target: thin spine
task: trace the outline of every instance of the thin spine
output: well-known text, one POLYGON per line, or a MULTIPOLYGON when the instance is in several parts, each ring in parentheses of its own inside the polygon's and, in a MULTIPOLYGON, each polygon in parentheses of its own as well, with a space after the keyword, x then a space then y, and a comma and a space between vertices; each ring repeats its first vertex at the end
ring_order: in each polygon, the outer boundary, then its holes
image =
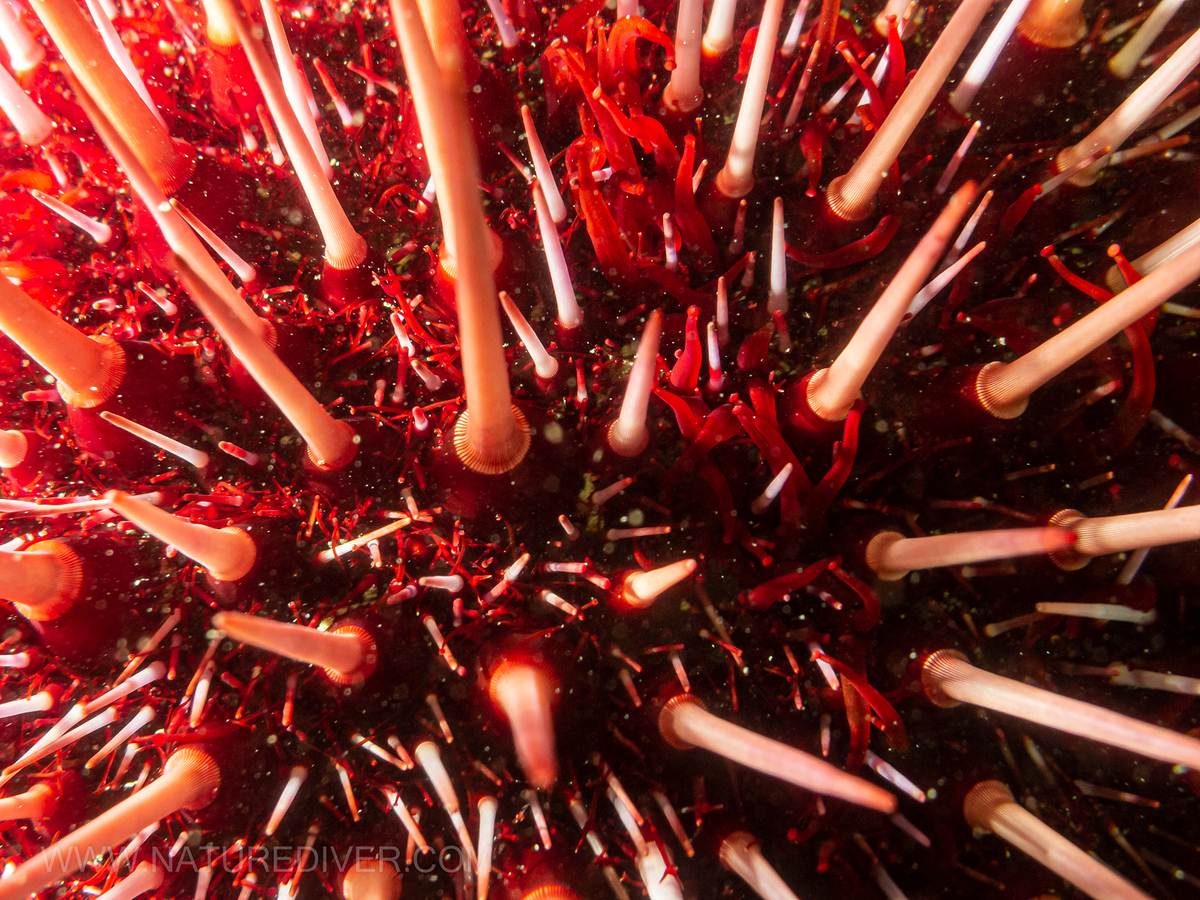
POLYGON ((248 284, 256 280, 257 274, 256 268, 247 262, 205 224, 175 200, 170 201, 172 207, 202 240, 209 247, 225 262, 244 284, 248 284))
POLYGON ((154 430, 114 413, 105 411, 100 414, 104 420, 162 450, 175 456, 202 471, 208 466, 210 460, 207 453, 185 445, 154 430))
POLYGON ((295 63, 277 6, 273 0, 259 0, 275 58, 276 66, 290 107, 317 159, 326 178, 332 178, 333 170, 322 142, 312 108, 309 103, 307 85, 301 83, 306 78, 295 63))
POLYGON ((36 752, 31 750, 5 768, 0 783, 7 781, 20 770, 49 754, 69 746, 100 729, 108 727, 117 719, 116 710, 108 709, 91 719, 86 721, 51 741, 37 748, 36 752))
POLYGON ((723 390, 725 381, 722 366, 718 326, 716 322, 710 321, 706 328, 706 346, 709 369, 708 387, 711 392, 718 393, 723 390))
POLYGON ((424 741, 415 748, 414 755, 432 784, 439 798, 454 824, 460 840, 461 847, 468 856, 471 867, 476 869, 477 863, 474 847, 470 839, 453 784, 443 764, 436 744, 430 741, 424 741))
MULTIPOLYGON (((301 122, 293 111, 282 83, 270 63, 263 45, 240 16, 231 12, 243 48, 291 162, 311 208, 325 245, 325 261, 333 268, 344 271, 353 270, 367 258, 367 244, 354 228, 337 198, 321 161, 305 133, 301 122)), ((230 0, 217 0, 227 6, 230 0)))
POLYGON ((662 220, 662 228, 664 239, 664 267, 670 272, 677 272, 679 268, 678 256, 676 246, 676 236, 670 213, 663 213, 662 220))
POLYGON ((663 105, 675 114, 686 114, 695 110, 703 103, 704 93, 701 83, 703 0, 681 0, 678 6, 675 39, 675 66, 668 84, 663 93, 663 105))
POLYGON ((89 759, 85 765, 85 770, 94 768, 134 735, 144 727, 154 720, 156 712, 152 706, 145 706, 115 735, 89 759))
POLYGON ((167 673, 167 666, 160 661, 156 661, 146 668, 138 672, 126 680, 86 703, 85 710, 86 714, 90 715, 147 686, 163 678, 167 673))
POLYGON ((422 833, 416 820, 405 804, 399 791, 392 789, 386 789, 385 794, 388 798, 390 807, 400 820, 412 840, 423 854, 430 852, 430 847, 422 833))
POLYGON ((975 245, 963 256, 947 266, 915 295, 905 311, 905 317, 909 318, 916 315, 951 282, 955 279, 962 270, 977 256, 987 248, 987 242, 980 242, 975 245))
POLYGON ((567 211, 531 114, 528 106, 523 104, 520 111, 524 127, 527 144, 538 183, 541 187, 555 224, 562 225, 567 219, 567 211))
POLYGON ((972 237, 979 222, 994 196, 994 191, 988 189, 955 240, 944 260, 946 266, 953 265, 958 259, 972 237))
POLYGON ((810 0, 800 0, 796 10, 791 20, 783 42, 780 49, 781 56, 786 59, 790 59, 796 52, 799 46, 799 42, 810 4, 810 0))
POLYGON ((955 152, 935 187, 935 194, 940 195, 944 194, 951 184, 982 125, 982 121, 977 119, 973 123, 960 145, 955 152))
POLYGON ((268 837, 272 836, 278 828, 294 801, 308 774, 307 766, 298 765, 293 767, 289 773, 288 779, 274 807, 268 822, 264 828, 264 834, 268 837))
POLYGON ((657 352, 662 330, 662 310, 654 310, 649 316, 639 342, 618 417, 608 431, 608 444, 615 452, 623 456, 634 456, 642 452, 650 441, 646 421, 650 395, 654 385, 657 363, 657 352))
POLYGON ((98 896, 95 900, 131 900, 145 893, 155 890, 161 886, 166 877, 166 869, 149 860, 144 860, 129 874, 112 887, 98 896))
POLYGON ((986 81, 1022 16, 1029 6, 1030 0, 1011 0, 1004 13, 996 24, 960 82, 950 94, 949 102, 954 109, 963 115, 969 110, 979 90, 986 81))
MULTIPOLYGON (((1118 576, 1115 583, 1119 585, 1128 585, 1132 583, 1152 548, 1144 547, 1136 550, 1130 555, 1118 576)), ((1188 474, 1181 481, 1164 506, 1164 510, 1169 510, 1177 508, 1191 485, 1194 477, 1192 474, 1188 474)))
POLYGON ((477 803, 479 818, 477 858, 478 858, 477 879, 477 895, 480 900, 486 900, 489 892, 496 817, 499 802, 492 796, 483 796, 477 803))
POLYGON ((751 511, 756 515, 762 515, 779 495, 793 470, 793 464, 789 461, 773 478, 763 491, 751 504, 751 511))
POLYGON ((721 276, 717 279, 716 314, 715 320, 717 328, 719 346, 725 346, 729 340, 729 315, 728 292, 725 277, 721 276))
POLYGON ((499 0, 487 0, 487 4, 495 22, 502 46, 507 49, 511 50, 520 46, 520 37, 511 20, 499 0))
POLYGON ((318 57, 313 57, 313 65, 322 84, 334 105, 342 125, 344 131, 351 132, 355 126, 355 117, 344 97, 337 87, 322 60, 318 57))
POLYGON ((715 187, 725 197, 735 199, 745 197, 754 186, 753 169, 761 119, 782 12, 783 0, 766 0, 763 10, 751 63, 744 85, 740 108, 725 165, 714 180, 715 187))
POLYGON ((148 109, 158 121, 164 130, 168 130, 168 126, 151 97, 141 76, 134 65, 111 20, 98 0, 85 0, 88 10, 105 46, 113 60, 148 109))
POLYGON ((786 314, 789 308, 787 293, 787 259, 786 254, 787 246, 785 228, 784 208, 782 198, 776 197, 773 205, 769 295, 768 312, 786 314))
POLYGON ((552 380, 558 372, 558 361, 548 353, 535 331, 507 293, 500 290, 499 297, 502 307, 519 338, 531 357, 537 376, 546 381, 552 380))
POLYGON ((823 47, 822 41, 817 39, 810 51, 809 56, 796 91, 790 104, 784 120, 785 130, 789 131, 795 127, 807 95, 808 89, 814 76, 815 68, 823 47))
POLYGON ((33 189, 29 193, 41 203, 56 214, 88 235, 98 244, 104 245, 112 238, 112 228, 105 223, 95 220, 53 197, 39 190, 33 189))
POLYGON ((571 330, 579 327, 583 321, 583 316, 577 300, 568 264, 545 194, 538 182, 534 182, 532 188, 539 230, 555 296, 559 323, 563 328, 571 330))

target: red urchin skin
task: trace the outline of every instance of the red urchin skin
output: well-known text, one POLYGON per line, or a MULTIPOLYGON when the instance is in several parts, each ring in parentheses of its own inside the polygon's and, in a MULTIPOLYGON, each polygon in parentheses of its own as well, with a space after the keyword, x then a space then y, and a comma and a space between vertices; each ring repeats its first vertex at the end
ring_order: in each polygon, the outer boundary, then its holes
MULTIPOLYGON (((607 800, 596 751, 634 798, 692 896, 750 895, 710 852, 686 859, 650 796, 661 790, 693 832, 714 806, 737 818, 797 892, 878 896, 851 836, 862 833, 910 895, 980 891, 1021 898, 1060 888, 1056 878, 972 835, 961 818, 961 795, 983 777, 1021 783, 1049 820, 1072 821, 1072 837, 1148 890, 1157 887, 1107 839, 1108 824, 1194 873, 1196 861, 1159 834, 1197 842, 1194 799, 1166 767, 998 717, 929 708, 917 695, 916 662, 947 645, 976 649, 982 666, 1188 731, 1198 720, 1190 705, 1107 685, 1072 668, 1120 662, 1195 676, 1197 553, 1186 545, 1155 550, 1134 585, 1113 589, 1119 558, 1062 574, 1045 561, 931 572, 882 586, 857 559, 860 539, 884 526, 915 534, 1016 526, 1069 506, 1100 516, 1159 506, 1194 462, 1178 441, 1146 425, 1144 348, 1115 339, 1037 394, 1021 419, 1005 423, 955 412, 971 367, 1021 352, 1093 307, 1038 255, 1054 243, 1070 269, 1100 284, 1114 239, 1134 258, 1197 217, 1196 167, 1184 152, 1111 169, 1088 191, 1065 188, 1007 216, 1084 119, 1093 124, 1129 91, 1102 75, 1108 45, 1049 51, 1019 41, 974 107, 985 124, 957 178, 982 180, 1013 156, 988 186, 997 193, 974 235, 989 246, 890 346, 849 423, 816 429, 789 405, 813 367, 825 366, 946 201, 933 188, 962 135, 943 100, 915 133, 868 221, 832 230, 820 217, 821 192, 865 144, 862 135, 812 113, 850 74, 836 52, 814 81, 796 135, 779 133, 790 96, 769 100, 747 212, 746 247, 758 256, 754 285, 743 287, 744 257, 725 255, 736 211, 706 190, 723 161, 739 96, 736 49, 706 71, 701 121, 656 119, 674 11, 645 3, 646 22, 588 24, 599 3, 547 10, 509 9, 533 41, 502 59, 488 13, 466 10, 469 42, 483 60, 479 91, 471 95, 490 226, 507 249, 497 277, 559 359, 563 383, 539 386, 520 346, 508 348, 515 400, 534 428, 530 456, 507 477, 470 475, 448 453, 462 395, 455 316, 438 271, 439 218, 417 204, 429 174, 407 97, 363 94, 361 41, 379 77, 404 85, 386 10, 284 9, 290 40, 303 59, 320 56, 363 123, 344 133, 328 115, 321 124, 342 204, 387 269, 359 302, 337 311, 322 303, 321 248, 290 170, 274 166, 258 120, 244 120, 261 149, 241 149, 228 100, 212 98, 204 50, 187 49, 180 29, 204 34, 198 10, 177 3, 117 22, 174 135, 203 149, 212 226, 259 271, 255 308, 278 323, 284 358, 336 416, 370 424, 354 464, 329 476, 306 470, 301 442, 241 379, 223 346, 155 258, 147 221, 60 79, 45 64, 22 81, 59 127, 51 143, 80 191, 75 205, 115 227, 105 248, 77 235, 18 188, 55 189, 42 154, 4 143, 0 222, 9 236, 1 271, 87 333, 154 342, 199 373, 200 407, 148 383, 181 439, 212 453, 203 475, 168 456, 141 470, 85 456, 12 498, 27 500, 119 490, 167 490, 166 508, 216 527, 266 520, 292 544, 278 562, 297 583, 242 611, 315 625, 358 616, 391 623, 414 653, 432 615, 465 677, 451 671, 445 652, 370 704, 352 692, 333 703, 319 671, 219 642, 208 710, 197 731, 180 715, 210 644, 209 615, 219 605, 191 565, 95 513, 35 520, 4 512, 4 540, 100 533, 136 554, 132 612, 98 662, 74 663, 50 654, 5 675, 4 701, 79 679, 67 699, 98 694, 114 682, 128 654, 178 607, 183 620, 150 655, 177 672, 126 700, 117 724, 36 768, 75 770, 146 701, 164 712, 128 772, 114 778, 123 750, 90 773, 78 820, 127 795, 145 760, 206 737, 251 749, 242 794, 202 835, 207 846, 255 845, 289 769, 304 762, 310 777, 269 846, 285 861, 316 821, 320 844, 344 852, 366 833, 407 841, 378 788, 398 784, 431 840, 457 841, 427 781, 354 747, 356 733, 378 743, 438 738, 465 811, 490 792, 501 800, 492 890, 519 897, 537 841, 507 728, 487 706, 481 677, 507 639, 545 631, 557 649, 559 785, 541 798, 575 894, 609 895, 566 805, 578 791, 620 874, 636 880, 629 841, 607 800), (934 841, 926 851, 878 815, 815 798, 694 751, 665 750, 619 676, 624 668, 648 706, 662 683, 676 681, 671 654, 678 651, 693 691, 722 716, 816 753, 823 714, 832 722, 831 760, 857 772, 870 745, 932 796, 923 806, 902 798, 902 812, 934 841), (530 193, 499 147, 524 153, 517 108, 528 102, 573 217, 563 238, 585 324, 558 343, 530 193), (631 461, 592 456, 616 410, 645 312, 663 307, 665 326, 648 449, 631 461), (731 287, 724 390, 670 392, 668 377, 692 305, 708 323, 720 274, 731 287), (699 586, 678 586, 641 614, 611 609, 593 580, 538 567, 587 560, 602 574, 657 567, 687 557, 700 561, 699 586), (988 640, 981 626, 1031 612, 1033 601, 1110 598, 1160 613, 1147 627, 1052 619, 988 640), (788 210, 791 353, 781 352, 766 313, 771 204, 778 194, 788 210), (391 404, 397 346, 387 319, 398 309, 421 359, 443 382, 435 391, 409 371, 403 404, 391 404), (363 548, 320 566, 313 554, 403 518, 412 520, 379 540, 380 568, 363 548), (1163 801, 1160 809, 1080 798, 1067 783, 1075 779, 1163 801), (895 706, 912 749, 888 750, 870 726, 895 706), (759 517, 748 506, 787 461, 796 468, 779 499, 759 517), (678 274, 662 266, 662 213, 671 212, 682 239, 678 274), (851 672, 834 692, 811 661, 810 641, 851 672), (182 313, 171 321, 133 289, 139 279, 166 290, 182 313), (522 576, 485 607, 479 602, 524 550, 534 557, 522 576), (256 204, 219 209, 226 180, 259 187, 256 204), (461 575, 463 590, 400 592, 427 575, 461 575), (607 542, 608 529, 670 523, 670 534, 607 542), (333 759, 344 759, 366 829, 354 823, 333 759), (222 437, 261 456, 255 469, 215 450, 222 437), (1049 758, 1050 788, 1020 741, 1028 734, 1049 758), (599 507, 591 495, 628 475, 636 481, 599 507), (688 171, 704 158, 709 167, 695 199, 688 171), (435 695, 455 742, 447 745, 428 695, 435 695), (578 408, 573 370, 586 375, 587 406, 578 408), (574 616, 543 601, 546 589, 579 610, 574 616), (714 604, 727 635, 706 616, 699 591, 714 604), (571 542, 556 521, 563 514, 582 532, 571 542), (411 407, 422 407, 432 428, 415 430, 411 407), (1114 379, 1121 385, 1098 400, 1081 399, 1114 379), (598 183, 590 172, 611 165, 619 171, 598 183)), ((1193 434, 1200 426, 1194 391, 1196 336, 1187 319, 1166 315, 1146 330, 1159 381, 1155 407, 1193 434)), ((62 407, 20 398, 46 386, 41 373, 0 337, 0 427, 71 434, 62 407)), ((241 856, 217 868, 209 896, 235 898, 250 871, 268 892, 291 877, 241 856)), ((904 50, 914 69, 950 12, 932 6, 904 50)), ((6 830, 5 859, 24 860, 49 838, 26 825, 6 830)), ((847 10, 837 33, 880 49, 869 11, 847 10)), ((0 726, 13 757, 46 729, 29 716, 0 726)), ((124 875, 104 861, 63 883, 66 893, 124 875)), ((405 894, 446 890, 448 879, 411 869, 405 894)), ((13 650, 36 644, 35 629, 12 613, 7 641, 13 650)), ((299 890, 315 895, 334 870, 304 875, 299 890)), ((196 879, 180 874, 165 895, 191 896, 196 879)), ((168 847, 188 824, 173 818, 158 833, 168 847)), ((755 23, 758 8, 739 12, 738 44, 755 23)), ((787 75, 777 58, 769 99, 787 75)), ((1000 12, 988 17, 956 74, 1000 12)), ((1186 33, 1176 22, 1155 47, 1186 33)))

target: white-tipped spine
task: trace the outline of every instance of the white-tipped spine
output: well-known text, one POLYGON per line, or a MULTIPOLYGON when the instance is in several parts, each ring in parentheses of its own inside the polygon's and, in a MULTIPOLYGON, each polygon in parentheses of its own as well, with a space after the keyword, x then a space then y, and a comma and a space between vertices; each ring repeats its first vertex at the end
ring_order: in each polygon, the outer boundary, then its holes
POLYGON ((795 894, 762 854, 759 841, 746 831, 738 831, 731 834, 721 843, 719 854, 722 865, 739 876, 764 900, 798 900, 795 894))
POLYGON ((163 883, 166 873, 162 867, 148 860, 142 862, 127 876, 107 891, 98 896, 95 900, 131 900, 143 894, 156 889, 163 883))
POLYGON ((302 765, 293 767, 264 830, 264 834, 269 837, 275 833, 299 792, 308 775, 308 768, 302 765))
POLYGON ((703 6, 702 0, 681 0, 678 6, 675 40, 675 54, 676 68, 672 71, 670 81, 663 94, 664 105, 673 112, 685 114, 697 109, 703 102, 704 94, 701 84, 701 73, 703 6))
POLYGON ((86 0, 90 14, 109 53, 130 84, 165 130, 169 130, 166 123, 149 93, 140 75, 129 56, 110 18, 98 0, 86 0))
POLYGON ((463 849, 470 858, 469 862, 473 868, 477 865, 474 847, 469 838, 455 789, 448 773, 441 759, 437 745, 430 741, 424 741, 416 747, 414 754, 433 786, 439 798, 455 826, 463 849))
POLYGON ((38 146, 48 139, 54 128, 54 124, 24 91, 6 68, 0 66, 0 108, 17 130, 25 146, 38 146))
POLYGON ((1023 14, 1032 0, 1012 0, 1009 4, 960 82, 950 96, 950 102, 956 111, 964 115, 971 106, 979 90, 986 81, 1023 14))
POLYGON ((499 297, 502 307, 522 343, 530 354, 537 376, 542 379, 548 381, 554 378, 558 371, 558 361, 548 352, 535 331, 507 293, 501 290, 499 297))
POLYGON ((44 59, 45 49, 32 36, 22 23, 14 8, 6 1, 0 8, 0 40, 6 49, 12 69, 20 74, 37 66, 44 59))
POLYGON ((800 37, 805 23, 810 0, 800 0, 796 10, 790 23, 780 50, 781 56, 789 60, 797 51, 800 37))
POLYGON ((126 741, 148 724, 155 719, 156 713, 153 707, 145 706, 109 741, 86 762, 85 769, 92 769, 110 755, 126 741))
POLYGON ((718 326, 716 322, 710 321, 706 328, 706 347, 710 373, 708 383, 708 389, 714 393, 718 393, 723 390, 725 381, 722 366, 718 326))
POLYGON ((49 710, 56 704, 54 694, 49 691, 41 691, 31 697, 0 703, 0 720, 38 712, 44 712, 49 710))
POLYGON ((770 482, 759 497, 754 500, 751 505, 751 511, 756 515, 762 515, 770 505, 779 495, 793 470, 793 464, 789 461, 770 482))
POLYGON ((655 310, 649 316, 636 352, 635 358, 618 418, 609 431, 608 441, 613 450, 622 456, 634 456, 641 452, 649 442, 649 433, 645 423, 650 395, 654 386, 657 352, 662 330, 662 315, 660 310, 655 310))
POLYGON ((145 669, 141 670, 125 681, 86 704, 86 711, 89 715, 114 703, 118 700, 160 679, 167 674, 167 666, 160 661, 156 661, 145 669))
POLYGON ((278 10, 274 0, 261 0, 261 6, 274 53, 277 67, 289 103, 327 179, 333 177, 333 171, 321 140, 309 99, 310 93, 303 74, 296 66, 278 10))
POLYGON ((715 182, 717 188, 725 197, 739 199, 749 193, 754 184, 753 171, 759 132, 782 11, 783 0, 766 0, 763 10, 756 42, 745 84, 740 108, 726 162, 715 182))
POLYGON ((83 231, 98 244, 102 245, 107 243, 112 237, 112 228, 106 224, 93 219, 55 198, 48 195, 37 189, 33 189, 29 192, 42 204, 68 222, 83 231))
POLYGON ((495 797, 485 796, 478 801, 477 806, 479 814, 477 888, 478 900, 487 900, 491 873, 495 825, 498 802, 495 797))
POLYGON ((577 300, 565 254, 544 192, 539 183, 535 182, 532 187, 539 230, 541 237, 558 309, 558 321, 562 327, 569 330, 577 328, 582 324, 583 316, 577 300))
POLYGON ((705 55, 712 57, 724 55, 733 45, 734 22, 736 13, 737 0, 714 0, 710 13, 709 22, 702 41, 702 48, 705 55))
POLYGON ((536 129, 529 107, 522 104, 521 111, 522 121, 525 129, 527 144, 534 166, 537 181, 543 191, 553 219, 556 225, 561 225, 567 220, 567 211, 551 169, 550 164, 536 129))
POLYGON ((104 420, 162 450, 175 456, 200 470, 206 469, 210 461, 207 453, 185 445, 154 430, 114 413, 105 411, 100 414, 104 420))
POLYGON ((228 265, 244 284, 252 283, 257 277, 256 269, 239 255, 235 251, 204 223, 187 210, 173 198, 170 202, 175 210, 202 240, 228 265))
POLYGON ((520 37, 499 0, 487 0, 487 5, 495 21, 502 46, 507 49, 512 49, 520 46, 520 37))
POLYGON ((789 308, 787 293, 787 276, 786 241, 784 211, 782 198, 775 197, 773 209, 769 296, 768 309, 771 313, 786 314, 789 308))

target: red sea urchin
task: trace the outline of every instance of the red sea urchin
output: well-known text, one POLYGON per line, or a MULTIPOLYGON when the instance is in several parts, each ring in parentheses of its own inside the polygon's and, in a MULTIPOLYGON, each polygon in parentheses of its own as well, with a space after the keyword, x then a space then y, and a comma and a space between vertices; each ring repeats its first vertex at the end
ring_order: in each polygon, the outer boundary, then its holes
POLYGON ((1198 555, 1199 518, 1185 496, 1200 444, 1195 397, 1196 159, 1186 146, 1199 41, 1166 3, 1142 22, 1133 3, 1091 10, 1072 0, 840 9, 836 0, 755 6, 585 2, 552 10, 520 0, 464 11, 452 0, 395 0, 388 9, 122 3, 35 0, 20 10, 0 0, 4 111, 0 336, 1 593, 11 616, 2 653, 4 900, 32 893, 238 897, 632 897, 961 895, 1031 897, 1074 884, 1096 896, 1165 896, 1198 885, 1196 654, 1198 555), (1054 840, 1094 853, 1055 869, 1054 840), (987 830, 1048 864, 1030 868, 987 830), (523 345, 503 346, 501 307, 523 345))

